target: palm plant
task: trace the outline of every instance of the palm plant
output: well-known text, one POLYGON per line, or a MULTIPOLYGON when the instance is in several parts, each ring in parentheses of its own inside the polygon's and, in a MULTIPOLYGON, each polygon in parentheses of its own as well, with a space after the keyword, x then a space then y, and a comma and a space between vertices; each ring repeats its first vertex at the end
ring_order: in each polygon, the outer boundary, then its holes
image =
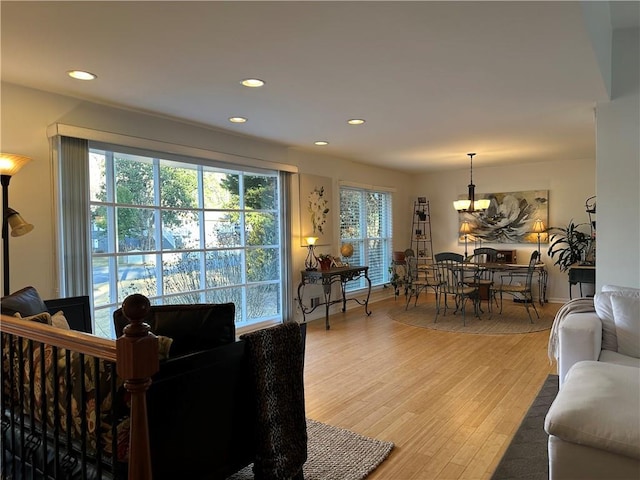
POLYGON ((566 271, 573 265, 583 260, 591 242, 591 238, 590 234, 580 230, 580 227, 588 227, 588 223, 575 224, 572 219, 566 227, 551 227, 546 231, 550 233, 548 255, 552 258, 557 257, 554 264, 558 266, 561 271, 566 271))

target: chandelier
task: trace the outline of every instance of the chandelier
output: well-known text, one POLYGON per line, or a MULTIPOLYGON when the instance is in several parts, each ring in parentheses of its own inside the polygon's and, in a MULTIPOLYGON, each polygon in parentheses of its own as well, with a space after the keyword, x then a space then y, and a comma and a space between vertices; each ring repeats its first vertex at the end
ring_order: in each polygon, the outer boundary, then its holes
POLYGON ((477 211, 482 211, 487 209, 490 204, 490 199, 485 199, 475 200, 475 187, 472 176, 473 172, 473 157, 477 153, 470 153, 466 154, 470 157, 470 183, 468 186, 468 199, 464 200, 457 200, 453 202, 455 209, 460 212, 467 212, 471 213, 477 211))

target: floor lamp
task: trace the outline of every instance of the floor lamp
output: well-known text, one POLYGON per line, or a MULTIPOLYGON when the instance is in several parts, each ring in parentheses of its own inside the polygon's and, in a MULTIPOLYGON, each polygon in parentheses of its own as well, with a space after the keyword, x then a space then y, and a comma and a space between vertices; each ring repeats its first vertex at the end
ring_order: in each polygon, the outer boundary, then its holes
POLYGON ((545 232, 546 228, 542 220, 540 219, 536 219, 533 224, 532 231, 537 234, 538 252, 538 262, 541 262, 541 250, 540 246, 541 242, 541 234, 545 232))
POLYGON ((10 294, 9 279, 9 227, 11 226, 12 232, 12 236, 21 236, 33 230, 33 225, 27 224, 16 211, 9 208, 8 195, 9 184, 12 176, 16 174, 31 158, 21 155, 0 153, 0 180, 2 188, 2 216, 3 266, 3 283, 4 295, 10 294))

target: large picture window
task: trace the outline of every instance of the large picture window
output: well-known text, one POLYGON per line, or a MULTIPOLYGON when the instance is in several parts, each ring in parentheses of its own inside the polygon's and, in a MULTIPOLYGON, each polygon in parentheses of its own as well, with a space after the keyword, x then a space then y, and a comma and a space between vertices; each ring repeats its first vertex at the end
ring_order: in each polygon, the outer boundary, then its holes
POLYGON ((236 306, 236 326, 268 321, 282 321, 282 221, 280 213, 280 178, 277 171, 232 169, 136 154, 98 147, 90 144, 89 153, 92 294, 96 335, 112 336, 111 314, 129 294, 140 293, 150 298, 152 304, 172 304, 233 302, 236 306))
MULTIPOLYGON (((388 283, 389 279, 388 265, 392 249, 392 194, 388 191, 378 190, 374 188, 362 188, 345 185, 340 185, 340 233, 341 243, 351 243, 354 248, 354 254, 348 261, 355 265, 369 265, 369 276, 373 286, 388 283)), ((364 279, 347 283, 347 290, 351 291, 366 287, 364 279)))

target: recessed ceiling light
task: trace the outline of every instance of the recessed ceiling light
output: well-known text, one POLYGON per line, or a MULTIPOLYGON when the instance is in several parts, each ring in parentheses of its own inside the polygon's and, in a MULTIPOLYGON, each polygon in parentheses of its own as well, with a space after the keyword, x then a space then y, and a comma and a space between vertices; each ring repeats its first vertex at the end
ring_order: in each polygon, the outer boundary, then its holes
POLYGON ((366 121, 363 119, 349 119, 347 122, 348 124, 353 125, 361 125, 365 123, 366 121))
POLYGON ((318 146, 325 146, 329 144, 329 142, 327 141, 315 141, 314 144, 318 146))
POLYGON ((97 75, 94 74, 86 71, 78 70, 71 70, 67 72, 69 76, 75 79, 82 80, 93 80, 97 78, 97 75))
POLYGON ((247 122, 248 119, 244 117, 230 117, 229 120, 230 122, 235 123, 243 123, 247 122))
POLYGON ((256 78, 248 78, 241 81, 241 84, 247 87, 251 87, 254 88, 258 87, 262 87, 265 83, 264 81, 256 78))

